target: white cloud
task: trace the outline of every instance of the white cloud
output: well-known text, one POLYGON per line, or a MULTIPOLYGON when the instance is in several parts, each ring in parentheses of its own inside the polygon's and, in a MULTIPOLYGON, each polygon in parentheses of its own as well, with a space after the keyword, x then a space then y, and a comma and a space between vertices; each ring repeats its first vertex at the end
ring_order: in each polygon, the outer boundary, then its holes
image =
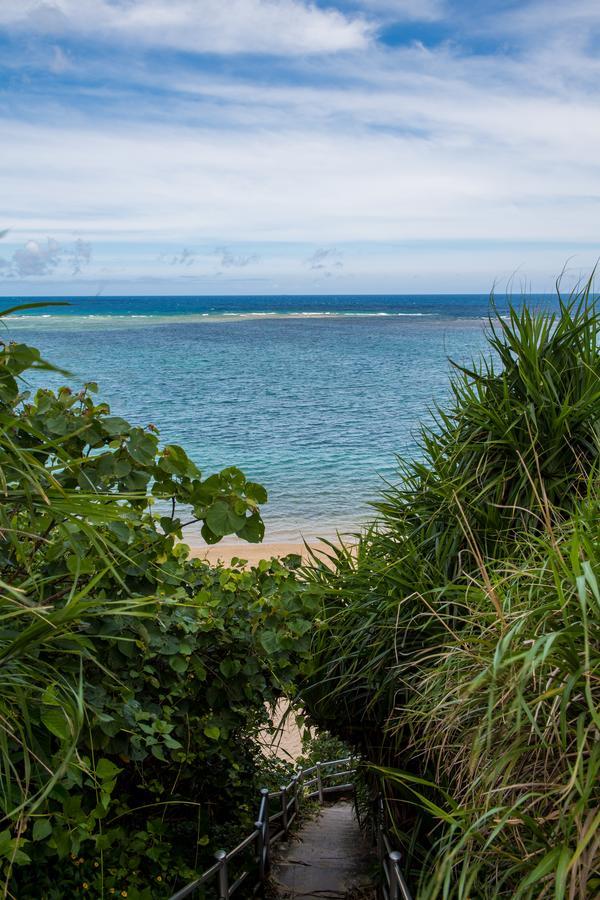
POLYGON ((48 67, 52 73, 59 75, 63 74, 68 71, 73 67, 67 55, 60 46, 54 46, 52 49, 52 56, 48 67))
POLYGON ((379 241, 412 239, 593 240, 600 238, 600 165, 593 150, 600 140, 600 118, 574 104, 564 111, 557 102, 538 108, 528 97, 504 102, 487 111, 481 98, 463 95, 438 99, 436 131, 385 134, 358 129, 312 128, 300 120, 297 129, 246 132, 242 139, 232 140, 232 131, 171 126, 102 129, 3 123, 3 164, 0 181, 5 221, 18 233, 58 236, 74 230, 96 238, 167 240, 185 245, 202 239, 227 248, 233 241, 296 240, 327 245, 349 240, 379 241), (555 128, 564 112, 563 128, 555 128))
POLYGON ((56 36, 77 35, 100 39, 123 40, 129 43, 172 48, 191 52, 303 54, 328 53, 358 49, 367 46, 373 27, 361 16, 348 16, 333 8, 324 9, 307 0, 177 0, 52 0, 3 0, 0 6, 0 26, 56 36))
POLYGON ((196 252, 185 246, 180 252, 172 256, 170 260, 170 265, 175 266, 181 266, 190 267, 196 260, 197 256, 196 252))
POLYGON ((339 274, 344 265, 343 260, 343 254, 335 247, 322 247, 317 249, 305 260, 305 264, 313 271, 318 274, 329 278, 335 274, 339 274))
POLYGON ((91 242, 78 238, 72 243, 63 248, 63 255, 68 265, 70 265, 72 275, 79 275, 86 266, 91 262, 92 254, 92 247, 91 242))
POLYGON ((358 74, 350 61, 320 64, 323 76, 320 86, 254 83, 238 78, 173 72, 156 74, 173 93, 171 102, 160 101, 161 119, 150 86, 128 111, 128 121, 113 119, 69 124, 53 111, 52 121, 30 125, 7 119, 2 126, 4 162, 0 174, 4 221, 26 235, 64 234, 74 230, 105 241, 114 233, 122 240, 163 240, 186 248, 202 240, 222 249, 237 241, 289 240, 329 246, 344 241, 451 240, 600 241, 600 100, 597 86, 574 81, 584 62, 579 51, 563 59, 564 77, 539 79, 538 59, 459 57, 445 47, 434 52, 412 49, 368 53, 358 74), (329 83, 331 70, 339 87, 329 83))
MULTIPOLYGON (((112 84, 104 80, 102 57, 88 62, 89 84, 77 96, 78 104, 57 100, 45 112, 34 93, 21 119, 4 119, 0 178, 4 219, 21 241, 36 240, 40 252, 24 256, 23 271, 44 265, 54 278, 70 264, 65 255, 54 270, 45 237, 52 234, 62 247, 73 231, 91 236, 105 250, 103 261, 112 274, 133 278, 148 270, 138 247, 153 245, 152 261, 163 251, 155 277, 214 277, 216 258, 224 281, 233 277, 275 278, 293 291, 292 272, 305 287, 328 270, 352 289, 351 277, 388 291, 396 271, 410 290, 409 273, 424 271, 431 289, 442 286, 437 274, 454 271, 466 287, 472 274, 485 290, 496 275, 506 277, 531 255, 554 275, 579 244, 594 259, 600 242, 600 64, 590 53, 586 30, 569 24, 554 4, 536 6, 539 22, 496 17, 497 33, 508 37, 509 50, 486 54, 461 51, 460 46, 384 48, 371 43, 364 21, 293 0, 237 0, 237 21, 218 25, 225 3, 196 3, 211 15, 196 47, 204 48, 210 28, 218 28, 220 47, 255 48, 296 41, 294 52, 308 52, 350 33, 363 52, 286 60, 286 77, 279 77, 283 61, 252 76, 249 61, 207 71, 182 60, 155 69, 130 53, 117 55, 110 69, 112 84), (291 32, 277 17, 284 8, 310 18, 319 36, 291 32), (276 263, 264 244, 304 246, 276 263), (263 34, 258 36, 250 11, 262 14, 263 34), (349 241, 362 246, 364 252, 348 250, 349 241)), ((141 1, 53 0, 63 17, 37 27, 64 34, 69 14, 71 30, 83 32, 92 6, 103 14, 98 29, 144 42, 179 39, 175 19, 190 3, 144 3, 156 16, 143 22, 135 36, 130 14, 142 12, 141 1)), ((373 17, 399 8, 407 19, 414 4, 357 0, 353 8, 373 17)), ((40 6, 31 0, 0 0, 0 20, 12 6, 13 16, 40 6)), ((577 3, 575 22, 600 20, 600 12, 582 0, 577 3)), ((194 18, 183 41, 195 41, 202 24, 194 18)), ((437 16, 440 6, 431 2, 421 12, 437 16)), ((64 42, 80 67, 83 55, 64 42)))
POLYGON ((258 256, 255 254, 246 255, 234 253, 229 247, 220 247, 215 249, 215 253, 220 259, 220 266, 227 269, 238 268, 243 268, 253 263, 258 261, 258 256))
POLYGON ((38 276, 50 274, 58 266, 61 255, 60 245, 54 239, 48 238, 45 245, 33 240, 28 241, 25 245, 14 252, 12 259, 12 270, 17 277, 38 276))
POLYGON ((8 259, 0 257, 0 265, 5 277, 22 279, 34 276, 38 277, 51 275, 61 269, 72 276, 78 276, 91 260, 92 250, 90 243, 80 238, 68 244, 62 244, 52 237, 47 237, 44 241, 34 240, 29 240, 23 245, 17 248, 8 259))
POLYGON ((531 31, 537 36, 538 40, 543 40, 547 35, 548 29, 566 28, 570 30, 579 28, 583 24, 587 26, 600 25, 600 9, 597 0, 571 0, 568 4, 560 0, 534 0, 534 2, 520 4, 506 11, 501 11, 490 14, 497 26, 502 26, 504 30, 523 35, 529 35, 531 31))

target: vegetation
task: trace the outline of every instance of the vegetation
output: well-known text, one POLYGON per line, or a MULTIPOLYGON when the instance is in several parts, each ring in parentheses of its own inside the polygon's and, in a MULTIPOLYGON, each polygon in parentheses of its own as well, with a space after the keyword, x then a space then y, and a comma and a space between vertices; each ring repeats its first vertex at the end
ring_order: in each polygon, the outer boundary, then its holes
POLYGON ((260 540, 263 529, 259 508, 267 493, 235 468, 204 478, 179 446, 159 447, 157 429, 133 427, 94 399, 96 385, 88 384, 81 392, 40 390, 32 397, 26 389, 27 371, 51 368, 34 348, 10 342, 0 348, 0 653, 2 677, 0 696, 0 861, 5 896, 59 898, 66 896, 166 897, 199 869, 223 838, 222 826, 236 809, 240 827, 253 820, 259 761, 257 735, 268 719, 267 708, 293 680, 309 639, 311 597, 299 590, 291 568, 268 561, 249 571, 240 564, 227 569, 190 559, 182 538, 180 508, 189 509, 209 543, 232 531, 250 540, 260 540))
POLYGON ((600 894, 600 483, 600 318, 589 290, 560 303, 557 316, 533 314, 526 307, 489 322, 490 359, 454 370, 450 403, 421 434, 419 460, 400 463, 400 483, 382 494, 375 521, 352 546, 335 545, 298 571, 299 558, 226 568, 191 559, 182 538, 184 519, 199 524, 211 544, 230 532, 257 542, 264 532, 259 508, 267 494, 235 468, 205 478, 179 446, 160 447, 155 427, 135 428, 95 400, 95 387, 27 392, 27 372, 52 368, 34 348, 12 343, 0 346, 0 811, 0 865, 4 896, 53 900, 65 896, 126 896, 133 900, 166 897, 205 866, 216 846, 233 842, 225 830, 235 811, 239 830, 248 831, 255 815, 255 790, 265 777, 258 739, 277 697, 297 691, 310 721, 326 732, 304 748, 306 761, 358 747, 376 788, 383 790, 392 826, 405 849, 411 884, 419 898, 587 898, 600 894))
POLYGON ((314 556, 304 573, 321 605, 313 643, 314 669, 301 694, 313 721, 359 746, 381 783, 393 823, 408 855, 412 882, 420 898, 550 897, 589 898, 600 893, 600 741, 600 500, 597 465, 600 440, 600 320, 589 288, 561 303, 557 316, 533 314, 526 307, 489 322, 490 358, 467 368, 455 365, 450 406, 436 412, 434 425, 422 429, 420 460, 401 463, 401 483, 382 497, 375 523, 360 536, 357 546, 333 546, 325 556, 314 556))

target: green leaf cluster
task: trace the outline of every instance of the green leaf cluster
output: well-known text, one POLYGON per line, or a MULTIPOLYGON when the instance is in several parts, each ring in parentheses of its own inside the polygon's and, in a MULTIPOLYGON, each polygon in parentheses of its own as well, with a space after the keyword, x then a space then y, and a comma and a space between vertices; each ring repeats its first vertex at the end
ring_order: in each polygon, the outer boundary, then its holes
POLYGON ((299 585, 292 565, 270 561, 249 570, 240 562, 228 569, 191 558, 181 531, 188 520, 197 523, 209 544, 230 533, 257 542, 264 532, 259 506, 268 500, 265 490, 234 467, 204 477, 179 445, 161 446, 156 428, 133 426, 96 399, 95 383, 80 390, 27 390, 27 371, 52 368, 34 348, 10 342, 0 347, 0 776, 0 868, 7 892, 21 898, 124 895, 135 900, 166 896, 203 867, 236 809, 240 827, 252 820, 259 759, 258 736, 269 720, 269 705, 294 684, 309 649, 314 597, 299 585))

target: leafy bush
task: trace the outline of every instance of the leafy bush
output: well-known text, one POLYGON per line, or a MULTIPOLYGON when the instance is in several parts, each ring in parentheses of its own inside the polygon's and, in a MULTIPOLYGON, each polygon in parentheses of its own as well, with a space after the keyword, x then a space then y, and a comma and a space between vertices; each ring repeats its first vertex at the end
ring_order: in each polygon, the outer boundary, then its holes
POLYGON ((409 853, 419 897, 588 897, 598 892, 598 713, 599 657, 598 454, 600 446, 600 320, 588 288, 560 306, 558 315, 532 314, 526 306, 490 323, 490 358, 468 368, 455 366, 449 408, 437 412, 435 424, 421 432, 421 459, 401 464, 401 483, 382 497, 376 522, 361 535, 356 546, 332 546, 327 555, 315 556, 304 575, 322 602, 313 646, 314 669, 302 691, 302 703, 317 723, 359 746, 382 778, 393 822, 409 853))
POLYGON ((231 532, 258 541, 264 532, 258 504, 267 500, 265 490, 232 467, 205 479, 179 446, 159 447, 157 429, 134 427, 94 400, 95 384, 79 392, 39 390, 33 397, 23 389, 28 369, 51 369, 34 348, 9 343, 0 349, 0 620, 0 655, 3 675, 0 696, 0 800, 4 830, 0 832, 0 857, 7 891, 21 898, 126 895, 133 899, 165 896, 203 866, 233 816, 241 827, 253 819, 258 747, 255 737, 268 718, 267 706, 293 681, 309 643, 311 597, 299 590, 293 570, 277 562, 263 562, 253 569, 212 567, 200 560, 190 560, 182 538, 180 508, 188 508, 210 543, 231 532))
POLYGON ((337 737, 325 731, 311 731, 307 728, 302 734, 302 754, 298 761, 298 767, 309 768, 319 762, 323 762, 346 758, 352 755, 352 748, 337 737))

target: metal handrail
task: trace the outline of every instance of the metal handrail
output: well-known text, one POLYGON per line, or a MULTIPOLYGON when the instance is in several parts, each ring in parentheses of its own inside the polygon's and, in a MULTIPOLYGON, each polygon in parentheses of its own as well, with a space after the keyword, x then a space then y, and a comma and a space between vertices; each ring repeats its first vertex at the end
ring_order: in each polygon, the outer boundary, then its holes
POLYGON ((279 791, 270 792, 265 788, 260 790, 259 809, 254 831, 249 834, 231 851, 219 850, 215 853, 216 862, 196 879, 188 884, 171 896, 169 900, 182 900, 191 896, 198 889, 212 880, 217 882, 220 900, 229 900, 237 889, 251 874, 245 869, 233 883, 229 883, 229 863, 255 842, 254 860, 259 880, 253 885, 253 894, 257 893, 266 880, 270 867, 270 846, 283 837, 287 839, 291 825, 299 813, 302 799, 318 799, 321 804, 326 795, 354 790, 354 783, 346 779, 357 771, 352 766, 352 757, 317 763, 313 766, 298 770, 287 785, 281 787, 279 791), (269 800, 279 800, 280 810, 269 815, 269 800), (343 774, 346 780, 343 784, 329 783, 343 774), (305 776, 314 774, 315 778, 305 781, 305 776), (271 826, 277 823, 277 830, 272 834, 271 826), (315 785, 317 790, 306 791, 315 785))
POLYGON ((397 850, 393 849, 389 834, 385 826, 385 810, 382 797, 380 796, 376 799, 375 821, 377 844, 377 853, 381 866, 382 876, 379 888, 379 895, 382 900, 412 900, 412 898, 401 869, 402 854, 397 850))
MULTIPOLYGON (((265 788, 261 788, 258 814, 254 830, 230 851, 218 850, 215 854, 216 862, 196 879, 171 896, 169 900, 183 900, 214 879, 218 883, 219 900, 229 900, 251 873, 246 869, 229 885, 229 863, 255 842, 254 859, 258 880, 253 886, 253 894, 257 894, 267 877, 270 869, 270 847, 283 837, 287 838, 292 824, 299 813, 302 799, 317 799, 322 804, 326 795, 354 790, 354 782, 346 780, 343 784, 331 783, 343 774, 347 779, 356 773, 352 756, 340 759, 317 763, 313 766, 298 770, 288 784, 273 792, 265 788), (279 801, 279 811, 269 814, 269 801, 279 801), (316 773, 314 778, 306 780, 306 776, 316 773), (277 823, 277 830, 273 831, 271 827, 277 823), (306 790, 316 785, 316 789, 311 791, 306 790)), ((379 891, 382 900, 413 900, 401 870, 402 854, 393 848, 385 824, 385 809, 381 795, 376 800, 375 816, 377 843, 377 853, 381 864, 382 876, 379 891)))

